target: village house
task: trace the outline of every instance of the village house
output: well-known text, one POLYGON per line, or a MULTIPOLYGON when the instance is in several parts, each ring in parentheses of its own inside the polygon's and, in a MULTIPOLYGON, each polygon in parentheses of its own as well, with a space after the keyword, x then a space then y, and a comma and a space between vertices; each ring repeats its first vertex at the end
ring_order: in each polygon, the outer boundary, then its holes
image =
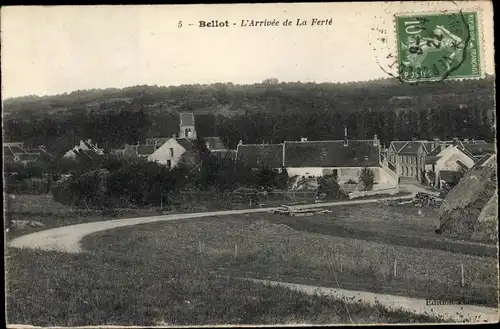
POLYGON ((306 137, 298 141, 286 141, 281 144, 268 144, 260 145, 256 144, 246 145, 240 143, 237 148, 237 154, 236 159, 244 162, 255 168, 266 166, 276 169, 285 168, 290 177, 298 176, 305 178, 311 178, 329 175, 334 175, 341 184, 350 181, 359 182, 359 176, 362 168, 371 168, 375 175, 375 181, 381 187, 394 187, 397 183, 397 176, 381 164, 380 143, 376 135, 372 140, 356 140, 348 139, 346 128, 344 140, 316 141, 308 141, 306 137))
POLYGON ((465 149, 459 146, 457 142, 447 145, 440 145, 426 155, 425 160, 425 176, 429 184, 438 187, 444 182, 449 185, 453 185, 456 184, 466 171, 473 167, 476 161, 475 157, 465 149))
POLYGON ((83 155, 89 158, 92 158, 96 156, 101 156, 104 154, 103 149, 99 149, 96 144, 92 143, 91 139, 89 139, 85 141, 84 140, 80 140, 79 144, 75 146, 70 150, 63 155, 63 157, 73 159, 77 159, 78 155, 83 155))
POLYGON ((133 145, 125 144, 123 148, 121 149, 113 150, 110 152, 117 156, 121 157, 136 158, 146 158, 154 152, 157 148, 155 145, 142 145, 138 143, 139 144, 133 145))
POLYGON ((481 156, 472 168, 485 167, 495 168, 497 163, 496 162, 496 153, 491 153, 493 154, 488 154, 481 156))
POLYGON ((425 156, 439 145, 439 141, 414 140, 408 141, 393 141, 391 142, 387 151, 387 160, 391 169, 394 168, 395 173, 400 177, 402 181, 406 180, 411 181, 421 182, 425 172, 425 156))
POLYGON ((439 185, 439 182, 444 181, 456 182, 459 176, 465 171, 471 168, 478 159, 478 156, 494 152, 494 145, 490 144, 483 140, 460 140, 456 138, 444 142, 436 138, 432 141, 414 139, 410 141, 392 141, 387 151, 387 158, 388 166, 396 173, 400 176, 400 181, 412 181, 420 183, 425 182, 434 185, 439 185))
MULTIPOLYGON (((156 162, 165 165, 170 168, 175 167, 179 162, 184 153, 195 149, 195 140, 197 139, 197 135, 195 127, 195 118, 193 113, 180 113, 179 137, 175 136, 175 135, 164 142, 163 137, 160 141, 155 141, 154 139, 150 139, 148 143, 157 145, 161 142, 163 142, 154 152, 147 157, 148 161, 156 162)), ((207 149, 213 153, 222 156, 231 156, 231 152, 228 151, 222 141, 219 137, 204 137, 203 140, 207 149)))

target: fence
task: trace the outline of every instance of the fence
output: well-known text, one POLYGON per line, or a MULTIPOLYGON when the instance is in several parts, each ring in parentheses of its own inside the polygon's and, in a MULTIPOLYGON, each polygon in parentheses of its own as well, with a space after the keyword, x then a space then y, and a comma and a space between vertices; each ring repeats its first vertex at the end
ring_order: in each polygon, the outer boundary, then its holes
POLYGON ((232 192, 216 193, 208 191, 204 192, 196 191, 191 191, 189 192, 181 192, 180 196, 183 203, 194 202, 218 202, 223 201, 234 204, 246 204, 252 206, 254 205, 265 204, 296 203, 314 203, 317 194, 316 191, 283 191, 261 192, 232 192))
POLYGON ((350 199, 368 196, 380 195, 383 194, 394 195, 398 193, 399 193, 399 187, 395 187, 393 188, 381 189, 366 191, 356 191, 348 194, 350 199))

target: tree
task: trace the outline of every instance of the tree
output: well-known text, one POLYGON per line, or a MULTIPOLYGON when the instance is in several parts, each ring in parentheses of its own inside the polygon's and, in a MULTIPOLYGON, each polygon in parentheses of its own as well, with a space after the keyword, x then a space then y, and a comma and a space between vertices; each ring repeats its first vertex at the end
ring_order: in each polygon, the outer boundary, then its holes
POLYGON ((277 187, 278 183, 278 172, 275 170, 267 166, 260 167, 256 174, 257 178, 257 184, 262 187, 267 188, 272 188, 277 187))
POLYGON ((374 171, 371 168, 367 167, 363 167, 361 171, 359 177, 359 181, 363 184, 364 188, 364 190, 372 190, 375 182, 375 175, 374 171))
POLYGON ((346 193, 340 189, 340 185, 338 183, 336 176, 332 175, 323 176, 318 178, 318 195, 325 195, 325 198, 332 199, 343 199, 347 197, 346 193))

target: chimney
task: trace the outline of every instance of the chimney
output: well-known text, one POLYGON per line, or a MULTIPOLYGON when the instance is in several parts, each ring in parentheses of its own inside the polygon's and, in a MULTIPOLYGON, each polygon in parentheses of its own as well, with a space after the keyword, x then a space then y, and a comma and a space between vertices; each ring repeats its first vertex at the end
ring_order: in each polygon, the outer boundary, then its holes
POLYGON ((344 129, 344 147, 348 146, 348 137, 347 126, 345 126, 344 129))
POLYGON ((88 138, 87 143, 91 144, 91 139, 89 139, 88 138))
POLYGON ((458 138, 456 137, 453 138, 453 143, 452 143, 455 147, 458 143, 458 138))
POLYGON ((416 137, 412 137, 412 141, 416 141, 416 137))
POLYGON ((434 143, 432 145, 433 149, 438 148, 440 144, 439 142, 439 138, 435 137, 434 138, 434 143))
POLYGON ((377 134, 374 134, 373 145, 375 146, 379 146, 379 142, 377 134))
POLYGON ((241 140, 239 140, 238 145, 243 145, 243 141, 241 140))
POLYGON ((172 135, 173 140, 174 139, 178 138, 177 137, 175 133, 172 135))
POLYGON ((308 141, 307 137, 302 137, 300 141, 303 142, 307 142, 308 141))

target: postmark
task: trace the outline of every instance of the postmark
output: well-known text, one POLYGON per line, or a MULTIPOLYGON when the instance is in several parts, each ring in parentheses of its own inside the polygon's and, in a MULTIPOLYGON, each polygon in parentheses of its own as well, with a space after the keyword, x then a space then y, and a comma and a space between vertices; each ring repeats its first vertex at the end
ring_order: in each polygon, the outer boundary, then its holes
POLYGON ((396 15, 396 27, 398 74, 399 79, 403 82, 441 81, 445 79, 476 78, 481 76, 480 53, 480 46, 478 34, 478 17, 476 12, 443 12, 434 14, 416 15, 396 15))

